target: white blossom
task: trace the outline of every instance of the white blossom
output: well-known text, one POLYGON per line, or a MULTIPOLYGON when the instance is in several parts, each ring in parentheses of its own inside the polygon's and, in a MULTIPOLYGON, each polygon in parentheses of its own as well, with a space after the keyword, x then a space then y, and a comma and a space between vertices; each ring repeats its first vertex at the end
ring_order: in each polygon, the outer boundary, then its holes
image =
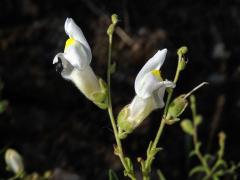
POLYGON ((88 99, 92 100, 95 104, 99 105, 106 98, 106 94, 105 89, 103 89, 97 77, 90 66, 91 58, 92 60, 92 55, 91 50, 87 41, 83 34, 82 30, 76 24, 73 19, 67 18, 65 22, 65 31, 69 38, 66 42, 64 51, 63 53, 59 53, 54 57, 53 64, 56 64, 56 68, 61 74, 63 78, 72 81, 76 86, 88 99))
POLYGON ((118 117, 118 125, 121 130, 127 133, 129 133, 135 129, 153 110, 158 109, 164 107, 164 100, 163 100, 166 88, 174 88, 175 84, 171 81, 162 79, 160 69, 165 59, 167 53, 167 49, 162 49, 164 50, 160 50, 150 59, 147 62, 142 68, 138 74, 135 80, 135 90, 136 94, 134 98, 131 103, 123 108, 118 117))

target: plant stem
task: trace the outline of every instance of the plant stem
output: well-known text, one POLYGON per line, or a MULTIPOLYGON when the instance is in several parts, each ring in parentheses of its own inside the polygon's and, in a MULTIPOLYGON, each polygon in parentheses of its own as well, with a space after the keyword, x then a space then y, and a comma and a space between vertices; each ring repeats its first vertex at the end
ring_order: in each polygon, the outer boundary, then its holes
POLYGON ((211 171, 206 160, 203 156, 200 150, 199 149, 199 144, 197 130, 196 120, 195 120, 197 117, 196 107, 194 103, 191 107, 193 120, 193 129, 194 127, 193 136, 193 141, 195 152, 199 160, 204 168, 207 175, 208 177, 211 173, 211 171))
POLYGON ((135 180, 136 180, 136 178, 133 172, 129 172, 129 169, 127 163, 126 163, 122 147, 122 144, 120 138, 118 137, 118 133, 117 128, 114 117, 112 108, 111 93, 111 65, 112 47, 112 34, 110 34, 109 36, 109 40, 108 57, 108 64, 107 75, 108 93, 108 111, 111 123, 113 129, 114 135, 117 145, 118 151, 118 155, 122 164, 130 179, 135 180))
MULTIPOLYGON (((174 90, 169 88, 167 99, 163 114, 160 125, 152 145, 150 151, 154 152, 156 149, 164 128, 165 126, 165 118, 167 115, 169 107, 173 92, 173 91, 174 90)), ((154 157, 151 157, 147 156, 147 158, 145 162, 145 166, 143 170, 144 171, 143 174, 143 180, 149 180, 149 170, 151 169, 151 165, 153 160, 149 160, 153 158, 154 160, 154 157)), ((179 67, 180 63, 180 60, 178 60, 178 64, 175 75, 173 83, 174 81, 175 85, 177 82, 181 71, 179 67)))

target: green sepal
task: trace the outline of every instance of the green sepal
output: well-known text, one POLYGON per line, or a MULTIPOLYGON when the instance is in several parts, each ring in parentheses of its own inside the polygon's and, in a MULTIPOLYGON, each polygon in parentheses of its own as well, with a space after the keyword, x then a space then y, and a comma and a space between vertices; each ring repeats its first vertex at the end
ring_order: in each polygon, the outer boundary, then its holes
POLYGON ((118 115, 117 120, 118 125, 119 129, 119 133, 120 131, 119 135, 123 135, 125 135, 120 137, 120 136, 118 137, 122 138, 126 138, 127 134, 131 133, 134 129, 133 124, 128 121, 127 119, 129 115, 129 112, 128 105, 126 106, 122 109, 118 115))
POLYGON ((108 95, 107 90, 107 85, 104 80, 103 81, 100 77, 99 79, 99 83, 101 90, 101 91, 94 92, 91 96, 91 99, 93 102, 95 104, 100 108, 104 110, 107 109, 108 105, 108 102, 107 95, 108 97, 107 93, 108 95))
POLYGON ((106 97, 106 93, 101 91, 97 92, 95 92, 92 94, 92 98, 94 102, 103 102, 104 101, 106 97))
POLYGON ((141 165, 141 170, 144 171, 145 166, 145 162, 143 158, 139 157, 138 156, 137 160, 141 165))
POLYGON ((151 140, 147 149, 147 156, 151 155, 150 154, 150 153, 152 146, 153 142, 151 140))
POLYGON ((104 110, 108 108, 108 104, 107 103, 103 103, 95 102, 93 103, 96 104, 99 108, 104 110))
POLYGON ((103 79, 99 78, 99 84, 102 91, 107 92, 107 88, 108 88, 107 84, 103 79))
POLYGON ((180 118, 175 118, 173 119, 165 119, 165 123, 168 125, 172 125, 180 121, 180 118))
POLYGON ((129 157, 125 157, 124 159, 126 163, 128 171, 124 170, 124 175, 127 176, 130 174, 133 174, 134 171, 132 162, 130 158, 129 157))

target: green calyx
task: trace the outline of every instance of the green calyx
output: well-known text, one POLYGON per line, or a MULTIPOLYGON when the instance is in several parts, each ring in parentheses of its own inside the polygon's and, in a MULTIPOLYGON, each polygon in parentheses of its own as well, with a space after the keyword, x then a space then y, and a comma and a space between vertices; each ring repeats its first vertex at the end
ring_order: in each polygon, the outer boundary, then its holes
POLYGON ((128 134, 130 134, 134 129, 133 124, 127 120, 127 119, 129 115, 129 110, 128 105, 126 106, 122 109, 118 115, 117 120, 119 131, 119 138, 122 139, 126 138, 128 134))
POLYGON ((101 91, 94 92, 91 97, 91 99, 93 102, 95 104, 100 108, 104 110, 107 109, 108 105, 107 94, 107 85, 104 80, 103 81, 100 77, 99 79, 99 86, 100 84, 101 91))
POLYGON ((174 118, 174 119, 179 117, 184 111, 186 108, 188 104, 188 102, 185 97, 185 94, 184 94, 182 95, 181 95, 174 99, 171 103, 168 110, 167 119, 174 118))

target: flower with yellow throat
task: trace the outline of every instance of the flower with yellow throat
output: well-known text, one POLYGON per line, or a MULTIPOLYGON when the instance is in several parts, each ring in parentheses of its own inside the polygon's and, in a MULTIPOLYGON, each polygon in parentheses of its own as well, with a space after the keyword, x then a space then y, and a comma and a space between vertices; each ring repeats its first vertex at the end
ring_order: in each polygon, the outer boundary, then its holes
POLYGON ((131 103, 125 106, 120 112, 118 116, 118 120, 119 134, 121 138, 123 138, 141 124, 141 123, 153 110, 158 109, 164 107, 164 100, 163 100, 166 88, 174 88, 175 84, 168 80, 164 80, 161 76, 160 68, 164 62, 167 52, 167 48, 162 50, 160 50, 150 59, 147 62, 142 68, 138 74, 135 80, 135 84, 134 85, 136 94, 131 103))
POLYGON ((65 31, 69 38, 66 42, 64 51, 63 53, 59 53, 54 57, 53 64, 56 64, 56 70, 59 71, 64 79, 72 81, 75 85, 88 99, 92 101, 98 106, 103 109, 107 109, 107 90, 105 82, 101 79, 96 76, 94 72, 90 66, 91 58, 92 60, 92 55, 90 47, 88 43, 83 34, 82 30, 76 24, 72 18, 67 18, 65 22, 65 31))

